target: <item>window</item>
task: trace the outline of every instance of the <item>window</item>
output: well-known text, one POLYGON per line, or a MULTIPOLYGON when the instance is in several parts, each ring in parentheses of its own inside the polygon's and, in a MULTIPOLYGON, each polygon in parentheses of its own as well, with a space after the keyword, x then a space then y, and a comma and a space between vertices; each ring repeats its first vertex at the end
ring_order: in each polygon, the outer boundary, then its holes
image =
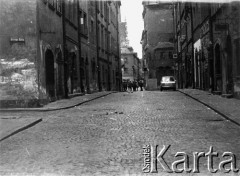
POLYGON ((163 59, 163 54, 165 53, 161 52, 160 53, 160 59, 163 59))
POLYGON ((87 24, 87 16, 85 12, 81 11, 80 12, 80 20, 79 18, 81 27, 81 33, 85 35, 89 34, 88 33, 87 24))
POLYGON ((75 0, 72 0, 71 6, 72 12, 71 10, 72 14, 72 20, 71 18, 72 22, 76 22, 76 15, 77 17, 76 8, 76 4, 75 6, 76 2, 75 0))
POLYGON ((104 12, 103 11, 103 1, 100 1, 100 13, 104 12))
POLYGON ((98 32, 97 36, 98 34, 98 41, 99 43, 101 38, 100 37, 101 31, 100 33, 101 28, 100 30, 100 24, 98 24, 98 29, 97 34, 98 32))
POLYGON ((48 4, 50 8, 54 10, 55 8, 55 0, 48 0, 48 4))
POLYGON ((104 34, 103 25, 101 28, 101 43, 103 49, 104 46, 104 34))
POLYGON ((167 59, 168 57, 168 53, 166 52, 163 53, 163 58, 161 59, 167 59))
POLYGON ((112 76, 113 74, 112 79, 112 83, 115 84, 115 77, 114 79, 115 75, 114 70, 112 70, 112 76))
MULTIPOLYGON (((96 65, 94 61, 93 60, 91 64, 92 70, 92 79, 95 80, 95 75, 96 69, 96 65)), ((93 59, 94 59, 94 58, 93 57, 93 59)))
POLYGON ((72 1, 74 0, 68 0, 68 5, 67 3, 68 9, 68 11, 66 12, 68 12, 66 16, 67 16, 67 17, 71 22, 72 18, 72 1))
POLYGON ((57 12, 63 13, 62 12, 61 0, 56 0, 56 8, 57 12))
POLYGON ((102 82, 105 82, 104 75, 104 66, 102 66, 102 82))
POLYGON ((106 29, 105 30, 105 48, 107 51, 108 47, 108 33, 106 29))
POLYGON ((83 19, 84 25, 83 23, 84 27, 83 25, 84 29, 84 33, 86 36, 88 31, 87 28, 87 15, 84 11, 83 15, 83 19))
POLYGON ((91 21, 91 27, 90 30, 92 34, 94 31, 94 23, 92 19, 91 21))

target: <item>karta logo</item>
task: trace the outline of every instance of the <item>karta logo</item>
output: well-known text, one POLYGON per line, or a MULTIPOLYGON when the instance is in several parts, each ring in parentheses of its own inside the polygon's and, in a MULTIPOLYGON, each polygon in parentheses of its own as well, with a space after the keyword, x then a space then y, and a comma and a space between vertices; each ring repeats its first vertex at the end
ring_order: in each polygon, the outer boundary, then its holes
POLYGON ((206 158, 207 166, 208 171, 212 173, 217 173, 219 169, 221 172, 228 173, 232 171, 233 172, 237 172, 240 170, 237 168, 236 157, 232 152, 224 152, 221 156, 222 159, 218 166, 218 170, 215 165, 214 169, 213 162, 213 158, 215 157, 219 157, 219 156, 218 152, 214 152, 212 146, 210 146, 210 148, 208 152, 207 153, 203 152, 193 152, 192 156, 193 160, 193 168, 189 168, 189 156, 184 152, 177 152, 175 155, 174 161, 172 163, 170 167, 164 159, 164 155, 167 155, 167 152, 170 147, 170 145, 165 146, 164 144, 163 147, 159 153, 157 153, 158 151, 158 145, 154 146, 147 145, 143 147, 144 163, 143 169, 142 169, 144 173, 158 173, 157 166, 158 163, 162 167, 163 171, 170 173, 181 173, 184 171, 187 173, 193 172, 194 173, 199 173, 199 158, 203 157, 206 158))

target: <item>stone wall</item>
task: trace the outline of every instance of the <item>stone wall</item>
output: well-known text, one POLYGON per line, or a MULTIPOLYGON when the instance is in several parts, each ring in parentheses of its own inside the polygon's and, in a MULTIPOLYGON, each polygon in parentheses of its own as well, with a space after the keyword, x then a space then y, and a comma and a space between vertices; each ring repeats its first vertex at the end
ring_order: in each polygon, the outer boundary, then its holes
POLYGON ((6 106, 1 102, 4 100, 14 100, 23 101, 38 99, 39 94, 38 93, 36 57, 37 50, 36 45, 36 1, 14 0, 2 0, 1 2, 0 20, 1 18, 0 29, 0 69, 1 67, 0 76, 0 96, 1 106, 6 106))

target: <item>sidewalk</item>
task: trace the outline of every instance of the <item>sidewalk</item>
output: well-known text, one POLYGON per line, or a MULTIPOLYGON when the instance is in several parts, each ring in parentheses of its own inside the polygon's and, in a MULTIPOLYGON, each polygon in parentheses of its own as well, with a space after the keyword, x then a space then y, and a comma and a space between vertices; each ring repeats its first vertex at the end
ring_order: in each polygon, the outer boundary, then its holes
POLYGON ((240 126, 240 100, 233 98, 230 99, 221 97, 220 95, 214 95, 208 92, 202 90, 194 89, 180 89, 177 91, 184 93, 184 94, 193 98, 205 105, 209 107, 215 111, 223 116, 230 121, 231 121, 239 126, 240 126))
POLYGON ((42 121, 42 119, 40 118, 20 118, 16 119, 10 118, 6 118, 4 119, 0 119, 0 142, 5 139, 24 130, 33 126, 42 121))
MULTIPOLYGON (((29 111, 52 111, 71 108, 72 107, 77 106, 82 104, 102 97, 116 92, 112 91, 102 91, 104 92, 99 92, 91 94, 87 94, 67 99, 64 99, 60 100, 50 103, 43 107, 39 108, 18 108, 0 109, 0 112, 7 112, 12 113, 10 112, 29 111)), ((24 130, 33 126, 42 121, 42 118, 22 118, 17 116, 11 115, 9 116, 4 116, 0 117, 0 142, 9 137, 24 130)))
POLYGON ((103 92, 98 92, 90 94, 86 94, 84 95, 78 96, 71 98, 58 100, 54 102, 48 104, 42 107, 38 108, 8 108, 0 109, 0 112, 4 112, 29 111, 52 111, 64 109, 68 109, 82 104, 89 101, 105 96, 116 92, 114 91, 101 91, 103 92))

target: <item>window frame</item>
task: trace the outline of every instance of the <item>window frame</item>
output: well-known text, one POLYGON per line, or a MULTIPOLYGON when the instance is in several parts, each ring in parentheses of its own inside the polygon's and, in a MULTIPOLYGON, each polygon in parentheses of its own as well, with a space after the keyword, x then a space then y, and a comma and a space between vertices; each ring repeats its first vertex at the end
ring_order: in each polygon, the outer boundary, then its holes
POLYGON ((56 5, 55 0, 48 0, 48 5, 50 9, 55 10, 55 3, 56 5))

